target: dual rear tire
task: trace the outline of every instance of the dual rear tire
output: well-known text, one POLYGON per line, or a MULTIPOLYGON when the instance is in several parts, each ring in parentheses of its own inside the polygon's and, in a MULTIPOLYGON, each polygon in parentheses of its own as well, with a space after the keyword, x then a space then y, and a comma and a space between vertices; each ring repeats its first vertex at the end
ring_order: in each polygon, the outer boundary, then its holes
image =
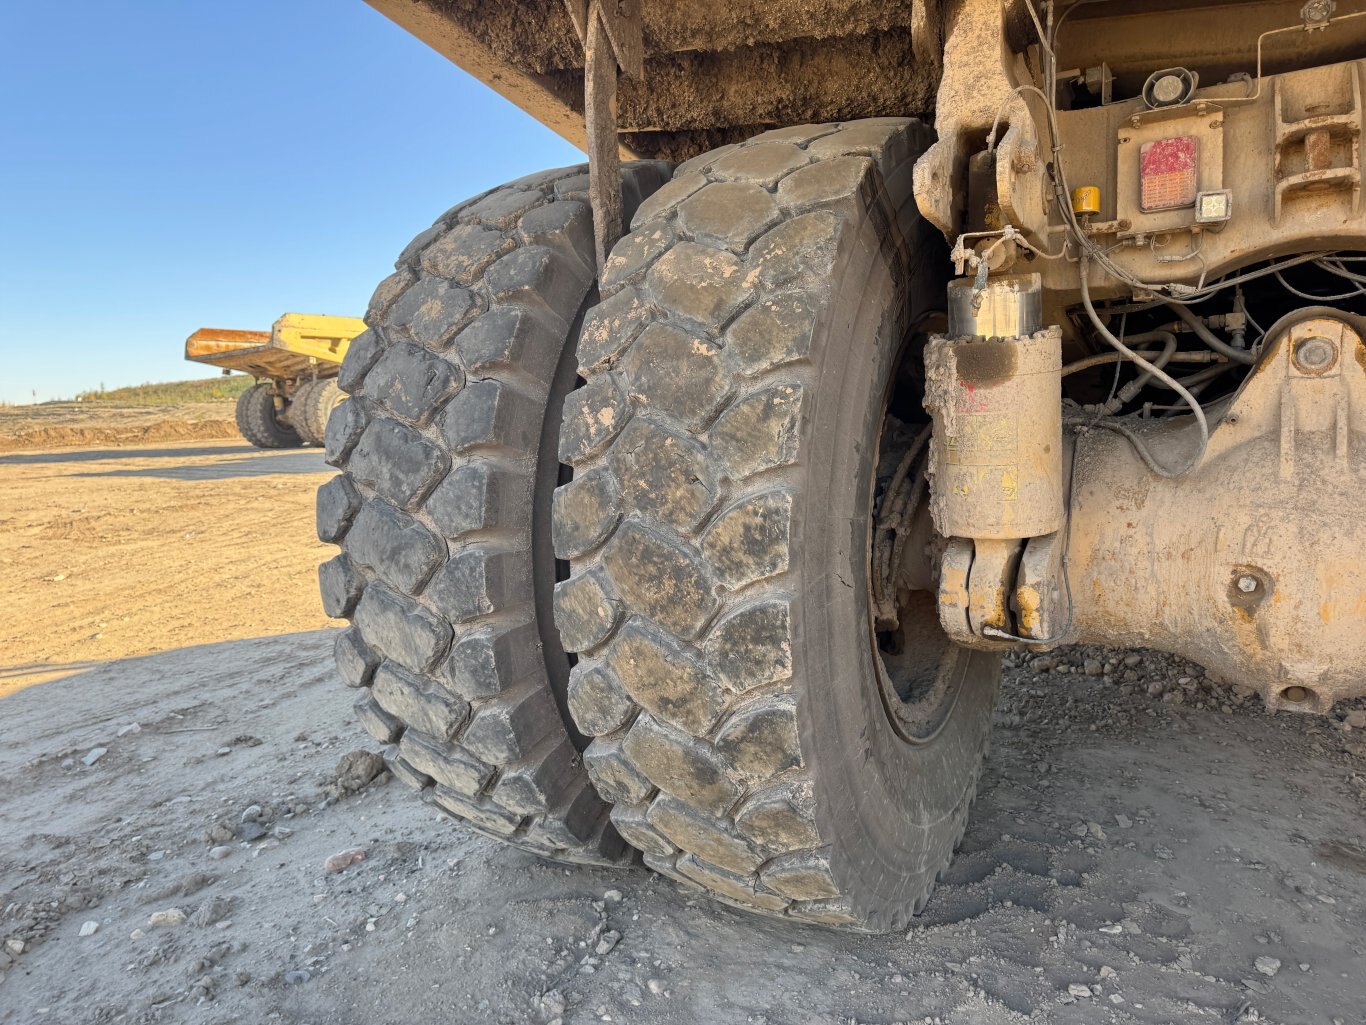
POLYGON ((236 405, 235 418, 236 425, 243 438, 255 447, 269 449, 297 447, 303 443, 301 436, 285 418, 287 403, 278 393, 272 382, 264 381, 252 385, 239 395, 236 405))
POLYGON ((933 599, 908 604, 901 627, 919 655, 884 659, 870 616, 869 549, 888 401, 920 318, 942 303, 942 243, 916 213, 911 170, 930 133, 912 120, 878 120, 775 131, 684 164, 662 189, 628 188, 628 207, 650 193, 595 284, 586 206, 566 173, 524 180, 458 207, 412 243, 372 302, 369 331, 351 345, 340 383, 351 394, 328 425, 328 458, 345 472, 319 493, 319 534, 343 550, 321 573, 328 612, 352 620, 337 646, 342 677, 362 690, 357 713, 388 748, 393 771, 448 811, 505 840, 564 860, 617 861, 637 848, 655 870, 744 908, 869 931, 899 928, 922 906, 962 834, 989 733, 1000 659, 952 647, 939 629, 933 599), (518 778, 554 781, 533 803, 518 778), (570 754, 545 773, 534 758, 570 754))
POLYGON ((281 395, 276 385, 269 381, 259 382, 246 389, 238 398, 235 413, 236 424, 244 439, 257 448, 275 449, 298 447, 302 445, 322 446, 328 422, 332 412, 344 397, 335 378, 310 380, 299 386, 287 400, 281 395))

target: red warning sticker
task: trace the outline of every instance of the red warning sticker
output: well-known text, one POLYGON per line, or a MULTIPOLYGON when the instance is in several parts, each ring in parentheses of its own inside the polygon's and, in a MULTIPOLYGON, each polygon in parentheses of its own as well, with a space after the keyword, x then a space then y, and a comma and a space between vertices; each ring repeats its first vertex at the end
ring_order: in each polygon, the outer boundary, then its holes
POLYGON ((1146 213, 1193 206, 1197 196, 1198 139, 1190 136, 1156 140, 1143 144, 1140 150, 1141 209, 1146 213))

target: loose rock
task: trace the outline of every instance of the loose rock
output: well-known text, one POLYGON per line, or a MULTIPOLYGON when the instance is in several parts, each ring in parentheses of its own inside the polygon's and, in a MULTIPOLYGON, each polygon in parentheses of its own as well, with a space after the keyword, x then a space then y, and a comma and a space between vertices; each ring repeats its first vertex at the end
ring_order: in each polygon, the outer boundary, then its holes
POLYGON ((155 912, 149 916, 147 925, 152 928, 177 926, 184 923, 187 917, 186 913, 177 907, 155 912))
POLYGON ((87 766, 92 766, 104 756, 107 752, 107 748, 103 747, 94 747, 82 758, 82 762, 87 766))
POLYGON ((370 751, 356 750, 343 755, 337 765, 335 772, 337 785, 344 793, 355 793, 364 788, 384 770, 384 763, 382 757, 370 751))
POLYGON ((621 938, 621 934, 615 930, 610 930, 603 934, 596 945, 595 952, 600 955, 609 953, 617 944, 621 938))
POLYGON ((366 856, 366 850, 357 848, 334 854, 325 860, 323 868, 325 874, 330 875, 340 872, 364 860, 366 856))

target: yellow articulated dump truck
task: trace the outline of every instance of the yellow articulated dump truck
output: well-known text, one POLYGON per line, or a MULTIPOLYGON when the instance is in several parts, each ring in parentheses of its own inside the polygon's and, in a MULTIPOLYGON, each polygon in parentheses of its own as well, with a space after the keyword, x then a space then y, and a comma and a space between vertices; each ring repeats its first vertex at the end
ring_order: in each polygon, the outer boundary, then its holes
POLYGON ((351 340, 365 329, 364 321, 355 318, 289 313, 279 318, 270 331, 259 331, 200 328, 185 340, 185 359, 221 368, 225 374, 235 371, 252 375, 257 382, 238 397, 235 423, 245 439, 259 448, 280 448, 323 444, 328 417, 343 397, 336 380, 351 340))
MULTIPOLYGON (((1160 649, 1195 661, 1284 714, 1326 714, 1366 690, 1366 0, 370 0, 372 6, 588 153, 588 164, 528 175, 446 209, 400 253, 343 362, 326 455, 341 473, 318 494, 319 535, 341 550, 320 572, 327 612, 347 621, 335 658, 394 774, 452 817, 516 846, 566 861, 645 864, 733 905, 794 920, 876 931, 902 929, 923 906, 963 836, 989 742, 1003 660, 1074 643, 1160 649)), ((483 142, 453 106, 442 125, 476 155, 483 142)))

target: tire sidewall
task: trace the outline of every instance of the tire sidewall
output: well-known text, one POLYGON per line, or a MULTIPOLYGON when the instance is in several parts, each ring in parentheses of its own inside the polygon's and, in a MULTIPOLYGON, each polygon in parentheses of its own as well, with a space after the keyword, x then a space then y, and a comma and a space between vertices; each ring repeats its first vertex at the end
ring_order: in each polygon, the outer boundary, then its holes
POLYGON ((938 253, 917 214, 905 212, 905 196, 892 196, 911 254, 888 254, 885 236, 868 217, 844 241, 846 256, 832 285, 834 297, 811 340, 816 386, 802 426, 807 457, 792 531, 801 585, 793 616, 801 744, 815 779, 817 831, 831 842, 831 871, 858 919, 871 928, 899 927, 908 919, 959 838, 989 732, 1000 657, 954 649, 952 672, 962 676, 956 703, 939 732, 927 741, 911 745, 895 731, 883 706, 869 630, 869 523, 885 397, 907 329, 931 302, 937 275, 922 253, 938 253), (909 280, 897 280, 903 259, 911 264, 909 280))

